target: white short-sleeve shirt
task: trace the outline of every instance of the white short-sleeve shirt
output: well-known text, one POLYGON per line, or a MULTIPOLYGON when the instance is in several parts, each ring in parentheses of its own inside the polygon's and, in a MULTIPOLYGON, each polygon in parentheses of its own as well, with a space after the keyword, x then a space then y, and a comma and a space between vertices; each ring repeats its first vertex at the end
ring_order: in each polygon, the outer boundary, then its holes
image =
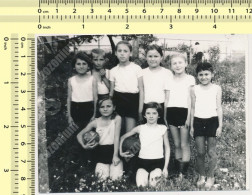
POLYGON ((196 85, 194 88, 195 98, 196 96, 195 103, 195 111, 194 116, 200 118, 210 118, 216 116, 217 116, 217 97, 218 89, 221 88, 217 85, 213 84, 212 85, 210 88, 206 89, 204 88, 200 85, 196 85))
POLYGON ((88 102, 93 101, 93 77, 91 74, 87 74, 85 78, 86 79, 82 79, 81 82, 77 80, 77 75, 74 76, 69 79, 72 90, 71 100, 74 102, 88 102))
POLYGON ((163 136, 166 132, 167 131, 167 127, 165 125, 161 125, 157 124, 155 127, 149 126, 146 124, 140 126, 139 139, 140 139, 141 147, 139 154, 139 158, 146 159, 159 159, 164 157, 163 142, 163 136))
POLYGON ((138 83, 138 78, 142 77, 142 70, 140 66, 135 64, 136 63, 131 62, 131 63, 125 66, 118 65, 110 70, 110 81, 115 82, 115 85, 114 90, 124 93, 137 93, 139 92, 138 83))
MULTIPOLYGON (((102 80, 101 81, 97 81, 97 86, 98 94, 101 95, 108 94, 109 93, 109 89, 108 88, 102 80)), ((106 69, 105 72, 106 70, 106 78, 109 78, 109 70, 106 69)))
POLYGON ((161 68, 161 69, 157 71, 152 71, 151 69, 147 68, 146 67, 143 71, 143 75, 144 93, 144 103, 153 102, 153 101, 159 103, 164 103, 165 99, 165 91, 169 89, 168 86, 169 80, 170 80, 172 76, 172 72, 169 70, 162 67, 161 68))
POLYGON ((195 79, 193 76, 189 75, 187 75, 181 79, 176 79, 174 74, 169 83, 169 87, 170 91, 169 99, 167 107, 173 107, 188 108, 188 98, 190 94, 189 91, 191 86, 195 85, 195 79))

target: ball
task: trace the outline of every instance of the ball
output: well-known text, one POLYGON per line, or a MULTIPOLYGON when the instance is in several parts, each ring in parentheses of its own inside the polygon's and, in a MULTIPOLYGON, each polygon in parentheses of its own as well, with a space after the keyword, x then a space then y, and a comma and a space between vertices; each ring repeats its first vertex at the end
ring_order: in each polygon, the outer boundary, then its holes
POLYGON ((131 136, 125 139, 122 144, 122 151, 125 152, 129 152, 129 153, 134 155, 140 151, 141 146, 140 141, 138 136, 134 135, 132 136, 131 136))
POLYGON ((98 133, 95 131, 88 131, 90 132, 86 132, 83 136, 83 143, 86 144, 94 144, 99 143, 100 138, 98 133))

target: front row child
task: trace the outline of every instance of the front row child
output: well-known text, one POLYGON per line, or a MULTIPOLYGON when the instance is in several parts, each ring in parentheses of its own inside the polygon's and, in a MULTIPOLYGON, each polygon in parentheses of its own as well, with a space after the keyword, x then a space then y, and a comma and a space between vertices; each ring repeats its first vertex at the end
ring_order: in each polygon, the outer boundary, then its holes
POLYGON ((157 182, 156 178, 161 177, 162 173, 166 178, 168 175, 168 166, 170 155, 170 148, 168 138, 167 127, 164 125, 157 124, 158 119, 161 115, 162 110, 160 105, 155 102, 147 103, 143 111, 145 120, 146 119, 147 123, 136 127, 121 137, 120 144, 120 156, 129 158, 134 156, 128 152, 122 152, 122 144, 125 139, 137 133, 139 134, 139 137, 141 146, 138 158, 137 165, 136 182, 137 186, 155 186, 157 182))
POLYGON ((222 97, 221 87, 211 82, 214 75, 213 72, 213 68, 211 64, 205 62, 203 63, 199 63, 196 70, 197 77, 200 83, 191 89, 191 97, 192 101, 191 116, 191 129, 190 134, 195 138, 197 153, 197 157, 196 166, 198 170, 199 176, 197 183, 198 187, 203 187, 209 189, 213 186, 214 182, 214 171, 216 167, 217 162, 216 145, 216 137, 220 137, 222 130, 222 122, 223 116, 221 103, 222 97), (205 167, 205 159, 206 153, 205 148, 205 144, 207 145, 208 163, 208 174, 206 174, 205 167), (206 183, 205 181, 207 175, 206 183))
POLYGON ((86 128, 81 131, 77 136, 78 141, 84 149, 95 149, 92 151, 96 157, 96 163, 95 174, 102 179, 105 179, 109 177, 114 180, 121 178, 123 171, 123 166, 122 162, 119 157, 118 152, 119 154, 119 141, 121 125, 121 117, 115 113, 115 107, 113 101, 108 97, 99 101, 99 111, 102 117, 97 118, 89 123, 86 128), (96 143, 90 144, 84 144, 82 140, 83 135, 87 132, 92 131, 90 130, 96 129, 96 131, 99 135, 100 139, 99 141, 99 145, 95 144, 96 143))

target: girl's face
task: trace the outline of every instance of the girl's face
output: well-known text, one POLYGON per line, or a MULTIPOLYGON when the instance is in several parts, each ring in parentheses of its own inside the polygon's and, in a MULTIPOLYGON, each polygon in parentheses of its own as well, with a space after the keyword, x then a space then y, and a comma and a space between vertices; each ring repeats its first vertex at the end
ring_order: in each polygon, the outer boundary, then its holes
POLYGON ((119 62, 124 63, 128 62, 131 55, 131 53, 130 49, 127 45, 123 44, 119 44, 116 51, 116 55, 119 61, 119 62))
POLYGON ((162 57, 158 51, 156 50, 149 50, 147 54, 147 55, 146 59, 148 64, 150 68, 154 68, 159 67, 162 59, 162 57))
POLYGON ((75 64, 75 68, 78 74, 86 74, 84 73, 88 72, 89 68, 88 63, 86 61, 79 59, 77 59, 75 64))
POLYGON ((153 124, 157 123, 159 116, 157 110, 154 108, 147 108, 145 114, 145 116, 144 116, 149 124, 153 124))
POLYGON ((92 60, 94 64, 94 68, 97 70, 101 70, 103 67, 105 63, 105 59, 103 55, 93 54, 93 59, 92 60))
POLYGON ((211 81, 214 75, 211 71, 207 70, 203 70, 199 72, 198 71, 197 77, 199 81, 202 85, 209 85, 207 84, 211 83, 211 81))
POLYGON ((180 74, 185 73, 185 69, 187 65, 187 61, 186 63, 185 60, 181 57, 177 56, 179 57, 176 57, 172 58, 171 63, 171 68, 174 72, 176 74, 180 74))
POLYGON ((112 101, 110 100, 104 100, 101 105, 99 109, 100 112, 102 116, 107 116, 105 117, 112 115, 113 111, 114 113, 115 108, 112 101))

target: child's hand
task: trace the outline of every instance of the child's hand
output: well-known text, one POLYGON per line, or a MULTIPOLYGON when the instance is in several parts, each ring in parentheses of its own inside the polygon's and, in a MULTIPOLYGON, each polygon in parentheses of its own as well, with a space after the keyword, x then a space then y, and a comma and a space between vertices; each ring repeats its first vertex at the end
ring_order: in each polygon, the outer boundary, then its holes
POLYGON ((70 125, 74 123, 73 119, 71 118, 73 117, 68 117, 68 124, 70 125))
POLYGON ((190 131, 190 135, 193 139, 194 133, 194 129, 195 128, 191 127, 190 131))
POLYGON ((117 166, 120 162, 120 158, 117 156, 113 156, 113 157, 112 161, 114 166, 117 166))
POLYGON ((167 178, 168 176, 168 169, 166 168, 164 168, 162 172, 162 174, 165 175, 163 176, 167 178))
POLYGON ((190 127, 190 120, 188 118, 185 123, 185 126, 188 130, 190 127))
POLYGON ((88 143, 84 145, 83 143, 83 148, 88 150, 91 149, 95 148, 99 143, 88 143))
POLYGON ((220 137, 220 136, 222 132, 222 128, 220 127, 218 127, 216 131, 216 137, 220 137))
POLYGON ((120 152, 120 155, 125 158, 131 158, 135 155, 131 153, 127 151, 128 152, 120 152))
POLYGON ((138 123, 141 124, 142 124, 143 120, 143 118, 142 113, 138 113, 138 123))
POLYGON ((106 76, 106 73, 105 69, 101 69, 99 72, 101 77, 102 78, 106 76))

